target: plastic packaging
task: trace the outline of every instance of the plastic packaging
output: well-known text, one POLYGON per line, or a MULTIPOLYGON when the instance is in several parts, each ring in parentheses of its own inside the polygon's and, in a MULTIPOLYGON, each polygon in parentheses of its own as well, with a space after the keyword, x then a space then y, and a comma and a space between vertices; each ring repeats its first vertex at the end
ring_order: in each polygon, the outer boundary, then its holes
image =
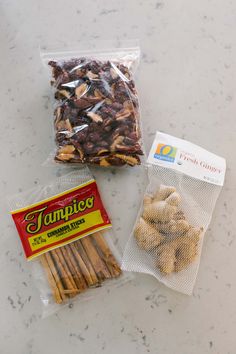
MULTIPOLYGON (((121 277, 121 270, 119 265, 120 253, 113 243, 112 238, 112 232, 103 230, 112 227, 103 205, 99 193, 96 189, 96 184, 87 167, 83 167, 76 171, 58 178, 44 186, 40 186, 19 195, 9 198, 10 209, 17 209, 12 213, 18 232, 21 237, 26 256, 30 259, 35 258, 31 262, 33 269, 33 275, 40 292, 40 296, 44 307, 43 316, 46 316, 58 310, 62 305, 72 301, 79 295, 83 299, 90 296, 90 288, 101 287, 105 280, 121 277), (29 247, 32 251, 29 257, 29 247)), ((105 282, 105 286, 110 286, 110 282, 105 282)))
POLYGON ((133 76, 138 64, 140 55, 139 47, 129 47, 103 50, 78 51, 42 53, 43 62, 51 67, 51 84, 55 91, 56 104, 54 114, 55 141, 57 146, 55 161, 65 163, 88 163, 106 167, 113 165, 117 166, 128 165, 132 166, 140 164, 140 155, 143 155, 141 137, 139 104, 133 76))
POLYGON ((192 293, 199 266, 204 235, 210 222, 213 210, 224 181, 225 169, 225 160, 191 143, 158 132, 150 152, 148 160, 148 169, 149 183, 132 233, 126 246, 122 263, 122 270, 147 273, 151 274, 164 284, 173 289, 189 295, 192 293))

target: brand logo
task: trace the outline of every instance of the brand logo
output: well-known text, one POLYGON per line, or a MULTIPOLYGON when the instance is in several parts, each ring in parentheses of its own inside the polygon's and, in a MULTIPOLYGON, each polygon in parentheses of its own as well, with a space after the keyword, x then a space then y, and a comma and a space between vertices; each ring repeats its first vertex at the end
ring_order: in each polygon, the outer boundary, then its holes
POLYGON ((177 148, 170 145, 162 144, 158 144, 158 145, 154 154, 154 157, 157 159, 170 162, 172 163, 175 161, 176 151, 177 153, 177 148))
POLYGON ((26 229, 27 233, 32 234, 38 233, 41 230, 42 226, 48 226, 55 223, 62 221, 62 220, 66 222, 69 220, 70 216, 83 212, 87 209, 93 208, 94 204, 94 195, 83 200, 78 201, 74 198, 71 204, 59 209, 50 212, 45 215, 45 211, 48 207, 46 206, 40 209, 35 210, 28 213, 24 216, 25 221, 33 221, 26 224, 26 229))

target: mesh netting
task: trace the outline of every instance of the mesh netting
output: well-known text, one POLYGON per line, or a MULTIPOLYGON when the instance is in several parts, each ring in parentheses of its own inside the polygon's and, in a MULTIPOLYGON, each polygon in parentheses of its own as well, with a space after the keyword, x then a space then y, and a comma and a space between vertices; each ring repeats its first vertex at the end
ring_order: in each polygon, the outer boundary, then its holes
POLYGON ((124 270, 151 274, 167 286, 176 290, 191 295, 198 270, 204 234, 210 222, 213 210, 220 191, 222 187, 202 181, 193 178, 172 170, 157 166, 149 166, 149 182, 139 214, 133 231, 126 246, 123 259, 122 266, 124 270))

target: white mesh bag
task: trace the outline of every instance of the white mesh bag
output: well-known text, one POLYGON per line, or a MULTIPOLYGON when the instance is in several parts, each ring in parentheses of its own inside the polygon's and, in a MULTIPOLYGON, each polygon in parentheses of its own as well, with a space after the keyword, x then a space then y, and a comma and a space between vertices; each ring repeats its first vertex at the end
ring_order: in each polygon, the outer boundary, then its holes
POLYGON ((204 235, 209 225, 214 207, 224 182, 226 163, 224 159, 201 148, 189 142, 158 132, 157 133, 148 158, 148 169, 149 181, 139 213, 132 233, 126 246, 122 263, 122 269, 128 271, 139 272, 151 274, 168 287, 186 294, 191 295, 198 271, 204 235))

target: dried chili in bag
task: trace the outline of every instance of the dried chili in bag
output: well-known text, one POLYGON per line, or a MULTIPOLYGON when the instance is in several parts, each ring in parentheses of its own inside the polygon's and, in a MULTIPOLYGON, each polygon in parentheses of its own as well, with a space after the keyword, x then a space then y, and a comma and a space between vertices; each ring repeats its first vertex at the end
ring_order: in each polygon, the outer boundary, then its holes
POLYGON ((143 153, 141 138, 139 102, 134 80, 134 72, 139 61, 140 53, 139 47, 131 47, 96 51, 83 51, 42 53, 42 60, 51 68, 51 84, 54 90, 54 95, 56 103, 54 113, 55 140, 57 148, 54 158, 56 162, 69 163, 88 163, 105 167, 110 166, 120 166, 127 165, 132 166, 140 164, 140 157, 143 153))

